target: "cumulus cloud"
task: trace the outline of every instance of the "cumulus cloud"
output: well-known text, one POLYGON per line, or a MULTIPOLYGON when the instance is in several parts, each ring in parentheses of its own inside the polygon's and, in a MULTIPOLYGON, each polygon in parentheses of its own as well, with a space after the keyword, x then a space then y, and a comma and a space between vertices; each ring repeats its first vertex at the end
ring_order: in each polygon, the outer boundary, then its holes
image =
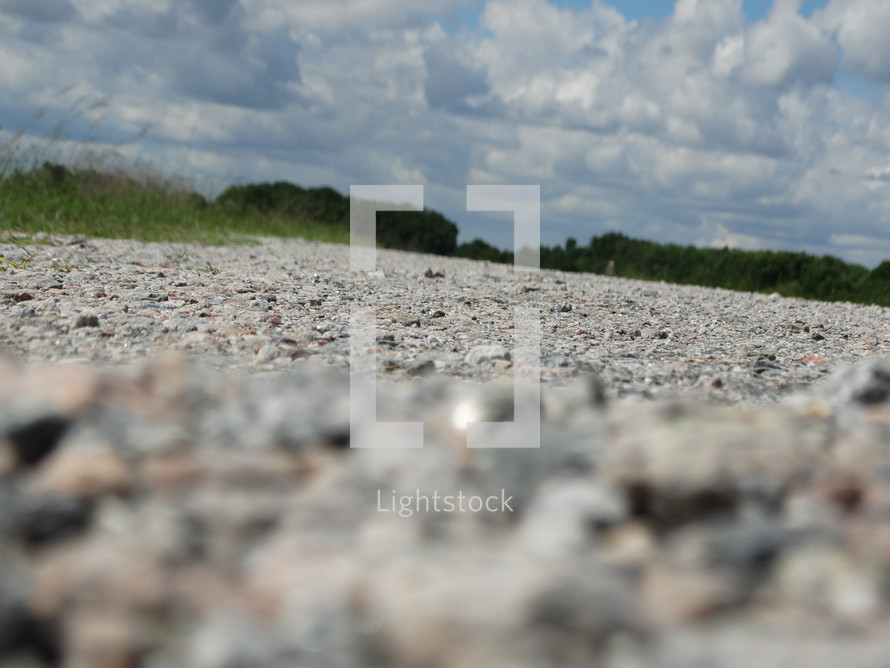
POLYGON ((706 223, 703 227, 712 228, 708 230, 708 236, 700 237, 697 241, 697 245, 702 247, 739 249, 748 250, 759 250, 761 247, 761 242, 756 236, 739 233, 730 232, 726 226, 718 222, 710 224, 706 223))
POLYGON ((680 243, 802 248, 873 260, 890 223, 890 111, 877 95, 859 96, 835 84, 844 71, 872 80, 878 93, 890 82, 890 57, 881 40, 890 32, 890 7, 882 0, 830 0, 809 18, 800 15, 800 0, 777 0, 760 21, 747 21, 742 0, 678 0, 664 21, 630 20, 603 0, 578 10, 559 8, 547 0, 345 0, 48 0, 0 0, 0 77, 7 96, 0 106, 4 127, 39 106, 69 104, 52 96, 61 86, 78 83, 77 94, 110 98, 104 123, 129 134, 150 122, 154 128, 142 148, 165 165, 192 165, 224 181, 288 179, 308 185, 329 184, 345 192, 351 183, 422 182, 428 186, 427 204, 458 220, 466 238, 487 234, 464 209, 466 183, 529 183, 542 185, 543 243, 558 243, 570 235, 582 240, 608 229, 680 243), (444 30, 457 8, 479 8, 478 24, 444 30))
POLYGON ((299 45, 291 36, 286 26, 264 30, 252 30, 247 12, 239 0, 181 0, 174 3, 132 3, 112 5, 102 19, 102 24, 114 29, 120 37, 136 43, 132 47, 139 57, 131 66, 158 76, 176 93, 211 102, 261 109, 282 107, 295 99, 293 86, 300 83, 298 63, 299 45))
POLYGON ((436 44, 424 51, 424 61, 427 72, 427 77, 424 83, 424 93, 430 109, 443 109, 452 113, 460 114, 473 113, 478 105, 474 104, 474 100, 487 95, 490 90, 485 71, 465 64, 451 55, 449 51, 436 44))
POLYGON ((747 57, 743 63, 740 74, 742 78, 754 84, 785 89, 794 84, 828 83, 832 80, 835 68, 835 48, 829 35, 797 13, 799 1, 777 0, 767 19, 754 24, 747 32, 743 42, 747 57))
POLYGON ((819 24, 836 33, 838 43, 843 50, 842 64, 856 74, 884 83, 890 82, 890 52, 886 49, 887 37, 890 32, 890 4, 881 0, 832 0, 823 12, 819 12, 813 17, 819 24))
MULTIPOLYGON (((286 20, 263 24, 255 12, 238 0, 126 0, 48 0, 34 3, 30 12, 22 12, 18 0, 6 0, 0 7, 0 22, 9 21, 15 37, 4 40, 3 48, 17 53, 21 44, 38 41, 40 49, 30 48, 30 59, 37 63, 40 74, 31 81, 26 92, 33 102, 45 103, 48 92, 71 84, 94 89, 117 100, 142 97, 145 108, 160 116, 165 102, 188 100, 255 109, 281 109, 300 100, 299 44, 286 20), (54 32, 50 39, 36 22, 47 20, 52 9, 54 32), (56 6, 68 7, 67 14, 54 12, 56 6)), ((0 80, 8 78, 0 71, 0 80)))

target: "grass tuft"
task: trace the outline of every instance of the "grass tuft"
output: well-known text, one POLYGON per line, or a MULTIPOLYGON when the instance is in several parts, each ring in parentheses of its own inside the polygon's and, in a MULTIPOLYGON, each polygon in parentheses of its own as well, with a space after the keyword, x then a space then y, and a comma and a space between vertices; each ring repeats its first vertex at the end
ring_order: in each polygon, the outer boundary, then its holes
MULTIPOLYGON (((45 136, 35 140, 30 130, 47 114, 42 108, 17 132, 0 141, 0 230, 15 231, 15 235, 30 237, 37 234, 83 235, 96 238, 124 238, 145 241, 193 242, 214 245, 249 242, 252 236, 295 237, 348 244, 349 230, 282 212, 237 209, 205 200, 187 179, 166 176, 149 163, 128 161, 112 147, 98 147, 96 143, 71 141, 65 136, 66 128, 84 116, 93 117, 108 104, 104 99, 91 103, 80 97, 45 136)), ((102 118, 97 115, 90 126, 91 131, 102 118)))
POLYGON ((254 236, 302 237, 315 240, 348 243, 348 231, 288 216, 251 211, 239 212, 207 202, 201 195, 151 174, 138 178, 124 172, 108 172, 90 168, 70 168, 54 163, 45 162, 38 168, 28 171, 15 170, 0 176, 0 229, 16 230, 18 234, 33 235, 39 233, 71 235, 79 234, 102 238, 125 238, 143 241, 200 242, 205 244, 222 245, 242 241, 254 236))

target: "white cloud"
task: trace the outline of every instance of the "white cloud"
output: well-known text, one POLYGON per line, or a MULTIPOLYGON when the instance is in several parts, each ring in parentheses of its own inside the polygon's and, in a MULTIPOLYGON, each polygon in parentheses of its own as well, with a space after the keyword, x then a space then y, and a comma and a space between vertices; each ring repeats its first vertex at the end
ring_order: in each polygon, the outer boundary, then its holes
POLYGON ((581 53, 594 36, 591 11, 581 12, 580 17, 570 10, 560 10, 544 0, 488 0, 480 22, 491 34, 476 47, 474 55, 488 70, 493 90, 507 103, 520 105, 533 113, 545 113, 553 107, 560 71, 581 53))
POLYGON ((782 2, 777 0, 767 19, 759 22, 750 27, 745 37, 746 60, 741 69, 742 78, 756 85, 786 87, 797 82, 830 82, 834 72, 835 49, 829 35, 811 22, 797 14, 798 0, 782 2))
POLYGON ((396 184, 425 184, 426 180, 422 172, 419 168, 411 168, 405 165, 401 158, 396 157, 393 164, 390 169, 390 173, 396 184))
POLYGON ((834 247, 839 247, 839 250, 829 251, 835 255, 843 254, 850 261, 870 266, 874 266, 890 258, 890 239, 876 239, 870 235, 848 234, 831 234, 828 241, 834 247))
POLYGON ((717 223, 711 225, 712 229, 708 231, 709 236, 699 238, 695 245, 700 247, 740 249, 747 250, 758 250, 762 248, 760 240, 754 236, 741 233, 732 232, 723 224, 717 223))
POLYGON ((429 207, 449 206, 448 216, 463 220, 466 183, 541 183, 545 218, 544 243, 554 244, 570 234, 582 242, 610 227, 663 241, 757 247, 835 248, 847 257, 862 257, 867 245, 843 244, 840 234, 880 241, 890 228, 890 106, 832 86, 839 65, 878 82, 890 82, 890 56, 878 39, 890 33, 890 5, 882 0, 833 0, 809 19, 800 16, 798 0, 779 0, 763 20, 746 24, 741 0, 680 0, 664 22, 631 21, 601 0, 582 10, 559 9, 545 0, 486 0, 478 28, 446 34, 438 22, 459 6, 483 5, 481 0, 342 0, 52 0, 62 10, 53 24, 23 0, 0 2, 0 81, 6 93, 0 107, 4 129, 16 129, 43 104, 52 107, 57 119, 77 95, 110 98, 99 133, 109 142, 134 137, 147 123, 153 126, 140 148, 161 165, 199 169, 218 179, 289 180, 347 190, 349 183, 427 183, 429 207), (67 96, 54 96, 61 87, 84 81, 67 96))
POLYGON ((31 58, 26 57, 19 52, 0 44, 0 84, 16 89, 29 83, 39 76, 38 64, 31 58))
POLYGON ((885 83, 890 82, 890 53, 887 48, 887 37, 890 33, 890 5, 884 0, 831 0, 825 10, 816 14, 815 18, 818 23, 837 33, 837 40, 843 51, 842 64, 856 74, 885 83))

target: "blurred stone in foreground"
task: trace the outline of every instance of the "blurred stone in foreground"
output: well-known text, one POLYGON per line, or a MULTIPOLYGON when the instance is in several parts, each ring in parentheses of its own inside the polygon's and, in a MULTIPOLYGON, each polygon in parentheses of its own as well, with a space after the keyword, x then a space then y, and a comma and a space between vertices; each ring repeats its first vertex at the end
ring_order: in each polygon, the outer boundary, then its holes
POLYGON ((134 368, 40 367, 0 360, 0 661, 11 666, 198 668, 317 666, 422 668, 592 666, 785 666, 882 666, 890 652, 887 586, 890 569, 890 366, 878 359, 834 375, 821 396, 797 396, 770 408, 726 408, 678 402, 605 405, 603 387, 594 377, 543 390, 541 450, 465 449, 466 420, 512 418, 510 382, 483 385, 432 377, 378 388, 380 419, 425 420, 425 447, 420 450, 350 450, 348 378, 343 372, 308 366, 282 375, 224 376, 175 358, 163 358, 134 368))

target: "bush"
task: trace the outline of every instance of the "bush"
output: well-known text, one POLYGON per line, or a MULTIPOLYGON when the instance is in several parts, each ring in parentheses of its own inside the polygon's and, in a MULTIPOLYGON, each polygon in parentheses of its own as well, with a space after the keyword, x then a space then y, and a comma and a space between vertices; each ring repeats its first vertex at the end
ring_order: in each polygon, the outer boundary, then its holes
POLYGON ((455 252, 458 229, 456 225, 437 212, 425 209, 424 211, 381 211, 377 213, 377 243, 388 248, 450 256, 455 252))
POLYGON ((460 244, 456 249, 454 253, 455 256, 464 258, 501 263, 513 263, 513 253, 508 251, 503 251, 476 237, 472 242, 460 244))
POLYGON ((215 205, 240 212, 254 211, 263 214, 303 219, 344 229, 348 229, 349 200, 329 187, 306 189, 288 182, 282 182, 252 184, 228 187, 216 200, 215 205))

